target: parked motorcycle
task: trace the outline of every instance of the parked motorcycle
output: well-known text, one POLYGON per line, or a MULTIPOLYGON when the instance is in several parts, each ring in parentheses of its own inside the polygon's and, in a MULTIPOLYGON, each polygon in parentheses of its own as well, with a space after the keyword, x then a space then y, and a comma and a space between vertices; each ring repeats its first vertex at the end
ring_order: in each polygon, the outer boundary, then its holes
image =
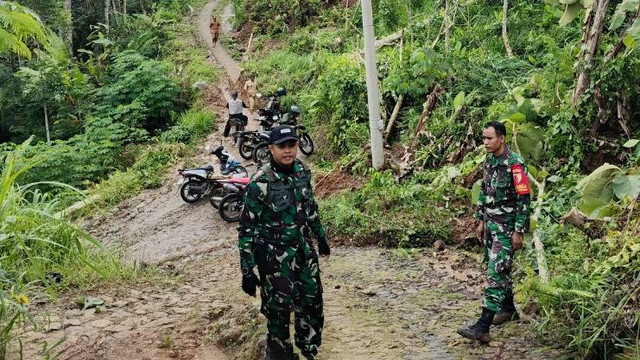
MULTIPOLYGON (((217 179, 213 178, 215 173, 213 165, 206 165, 208 166, 186 169, 179 169, 178 172, 181 177, 179 184, 180 188, 180 195, 183 200, 188 203, 196 203, 200 198, 208 196, 217 196, 222 197, 227 193, 222 179, 217 179)), ((248 171, 221 146, 210 153, 217 156, 220 162, 220 170, 223 175, 231 175, 232 178, 248 178, 248 171)))
POLYGON ((222 145, 211 151, 211 154, 216 156, 219 160, 220 164, 220 170, 222 175, 232 175, 238 177, 248 177, 248 171, 241 165, 239 161, 232 157, 227 150, 226 151, 222 145))
MULTIPOLYGON (((314 144, 304 125, 298 125, 298 118, 300 115, 300 110, 298 106, 292 106, 290 112, 283 116, 280 123, 273 124, 274 126, 281 125, 289 125, 294 127, 300 139, 299 144, 300 151, 307 156, 311 155, 314 151, 314 144)), ((268 147, 269 143, 268 138, 258 144, 254 145, 252 152, 252 158, 255 163, 260 164, 264 163, 269 160, 269 152, 268 147)))
POLYGON ((209 166, 187 169, 179 169, 178 172, 181 177, 179 184, 180 188, 180 195, 183 200, 188 203, 195 203, 202 197, 208 195, 221 186, 216 180, 211 178, 214 173, 214 169, 212 165, 207 165, 209 166))
POLYGON ((244 202, 244 194, 248 185, 248 184, 238 188, 238 192, 233 192, 228 194, 223 197, 219 205, 218 210, 220 215, 222 219, 228 222, 232 222, 239 221, 241 215, 243 210, 244 202))
POLYGON ((244 131, 239 134, 238 149, 241 157, 248 160, 252 158, 252 154, 254 147, 262 142, 269 142, 269 131, 261 131, 257 130, 255 131, 244 131))
POLYGON ((222 192, 215 194, 210 195, 210 202, 213 207, 220 210, 220 205, 225 196, 231 194, 241 193, 251 180, 247 177, 245 178, 239 178, 223 179, 218 181, 222 186, 222 192))

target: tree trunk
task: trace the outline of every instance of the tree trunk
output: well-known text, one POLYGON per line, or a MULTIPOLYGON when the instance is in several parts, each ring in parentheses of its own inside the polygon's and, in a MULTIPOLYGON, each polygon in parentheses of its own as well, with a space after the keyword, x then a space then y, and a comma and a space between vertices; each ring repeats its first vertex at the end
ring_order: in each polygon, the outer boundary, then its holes
MULTIPOLYGON (((610 0, 595 0, 593 5, 595 12, 593 15, 593 21, 585 22, 585 30, 583 33, 583 41, 586 40, 586 49, 582 58, 582 71, 578 76, 575 89, 572 98, 572 107, 577 108, 581 98, 589 87, 590 85, 590 75, 593 65, 593 61, 596 54, 602 32, 603 31, 604 21, 609 3, 610 0), (588 37, 585 39, 584 34, 585 36, 588 29, 588 37)), ((587 17, 591 18, 591 15, 587 13, 587 17)))
POLYGON ((503 7, 502 28, 502 36, 506 52, 509 57, 513 57, 513 53, 508 37, 507 24, 508 16, 507 18, 508 10, 508 0, 503 0, 503 7))
POLYGON ((109 16, 110 18, 110 0, 105 0, 104 3, 104 22, 107 28, 106 30, 107 32, 108 33, 110 25, 109 16))
POLYGON ((126 15, 127 15, 127 0, 123 0, 123 14, 126 15))
POLYGON ((118 9, 117 4, 115 0, 110 0, 112 1, 111 6, 112 10, 113 20, 114 25, 118 26, 118 9))
POLYGON ((69 20, 64 39, 68 49, 70 55, 74 54, 73 53, 73 21, 72 4, 72 0, 65 0, 64 4, 64 8, 66 12, 67 12, 69 16, 69 20))
POLYGON ((440 96, 444 93, 442 86, 438 83, 436 83, 433 88, 432 92, 427 97, 426 101, 423 106, 423 112, 422 112, 418 123, 414 132, 413 138, 411 141, 407 152, 412 153, 414 148, 417 144, 420 135, 424 129, 427 120, 434 109, 440 96))
MULTIPOLYGON (((449 55, 450 49, 451 22, 450 15, 450 0, 445 0, 445 17, 444 21, 445 33, 445 55, 449 55)), ((452 81, 451 72, 447 72, 447 90, 450 90, 452 86, 452 81)))
POLYGON ((445 13, 444 17, 445 45, 445 55, 448 55, 450 50, 450 27, 451 27, 449 15, 450 13, 450 0, 445 0, 445 13))
POLYGON ((45 122, 46 136, 47 142, 51 142, 49 125, 48 115, 48 111, 46 103, 43 106, 45 122))

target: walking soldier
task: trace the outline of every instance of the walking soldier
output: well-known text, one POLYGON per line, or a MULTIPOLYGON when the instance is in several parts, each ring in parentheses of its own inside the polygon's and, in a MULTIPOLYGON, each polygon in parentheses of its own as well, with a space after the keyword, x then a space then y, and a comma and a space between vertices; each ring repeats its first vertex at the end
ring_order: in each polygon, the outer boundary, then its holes
POLYGON ((322 256, 330 254, 325 232, 319 218, 317 205, 312 194, 309 169, 296 158, 299 140, 293 127, 283 125, 275 128, 270 135, 271 162, 263 166, 254 176, 246 191, 244 209, 238 226, 240 258, 243 277, 242 288, 249 296, 256 296, 256 285, 261 287, 261 312, 267 317, 267 338, 266 359, 283 360, 295 359, 289 333, 290 313, 295 312, 295 343, 306 359, 313 359, 320 345, 324 319, 322 293, 318 255, 311 241, 311 233, 318 239, 318 251, 322 256), (259 278, 254 274, 254 264, 258 266, 259 278))
POLYGON ((475 217, 480 220, 477 230, 478 237, 485 241, 485 259, 488 263, 487 285, 484 291, 482 314, 479 320, 473 325, 467 328, 462 328, 457 331, 463 337, 484 342, 490 341, 489 329, 492 324, 497 325, 519 318, 514 305, 511 274, 514 252, 522 247, 524 232, 528 231, 530 198, 530 188, 527 169, 522 158, 507 147, 505 143, 506 129, 504 125, 498 122, 490 122, 485 125, 483 133, 483 143, 488 153, 484 166, 483 179, 475 217))

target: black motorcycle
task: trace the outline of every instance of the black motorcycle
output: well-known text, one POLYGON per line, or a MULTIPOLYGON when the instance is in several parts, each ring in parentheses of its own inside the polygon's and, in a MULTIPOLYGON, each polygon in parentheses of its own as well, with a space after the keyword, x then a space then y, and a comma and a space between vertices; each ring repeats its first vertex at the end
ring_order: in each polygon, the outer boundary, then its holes
POLYGON ((274 124, 279 122, 282 115, 280 108, 280 103, 279 98, 287 94, 286 89, 281 87, 274 94, 268 95, 262 95, 258 94, 258 98, 263 99, 267 98, 267 102, 266 106, 258 109, 258 120, 265 131, 271 130, 274 124))
POLYGON ((248 160, 252 158, 252 153, 255 146, 263 142, 269 142, 269 131, 244 131, 239 133, 238 146, 239 153, 241 157, 248 160))
MULTIPOLYGON (((298 119, 301 113, 299 107, 295 105, 291 107, 291 111, 281 118, 279 123, 274 123, 273 126, 282 125, 288 125, 295 128, 300 140, 299 143, 299 150, 306 156, 311 155, 315 149, 313 141, 307 131, 305 125, 298 125, 298 119)), ((252 152, 252 158, 255 163, 260 164, 264 163, 269 160, 269 152, 268 148, 269 142, 268 139, 255 145, 252 152)))

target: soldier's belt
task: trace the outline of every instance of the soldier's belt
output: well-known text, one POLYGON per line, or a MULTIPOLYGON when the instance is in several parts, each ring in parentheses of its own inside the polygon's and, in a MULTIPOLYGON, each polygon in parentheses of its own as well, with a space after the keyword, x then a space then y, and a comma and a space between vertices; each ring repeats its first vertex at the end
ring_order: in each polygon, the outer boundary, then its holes
POLYGON ((485 204, 485 208, 492 209, 497 209, 503 207, 515 207, 517 206, 517 202, 514 198, 513 200, 507 200, 496 203, 490 204, 485 204))
POLYGON ((288 238, 273 239, 270 234, 260 234, 260 239, 264 242, 269 244, 279 246, 286 245, 286 246, 300 243, 300 239, 287 237, 288 238))

